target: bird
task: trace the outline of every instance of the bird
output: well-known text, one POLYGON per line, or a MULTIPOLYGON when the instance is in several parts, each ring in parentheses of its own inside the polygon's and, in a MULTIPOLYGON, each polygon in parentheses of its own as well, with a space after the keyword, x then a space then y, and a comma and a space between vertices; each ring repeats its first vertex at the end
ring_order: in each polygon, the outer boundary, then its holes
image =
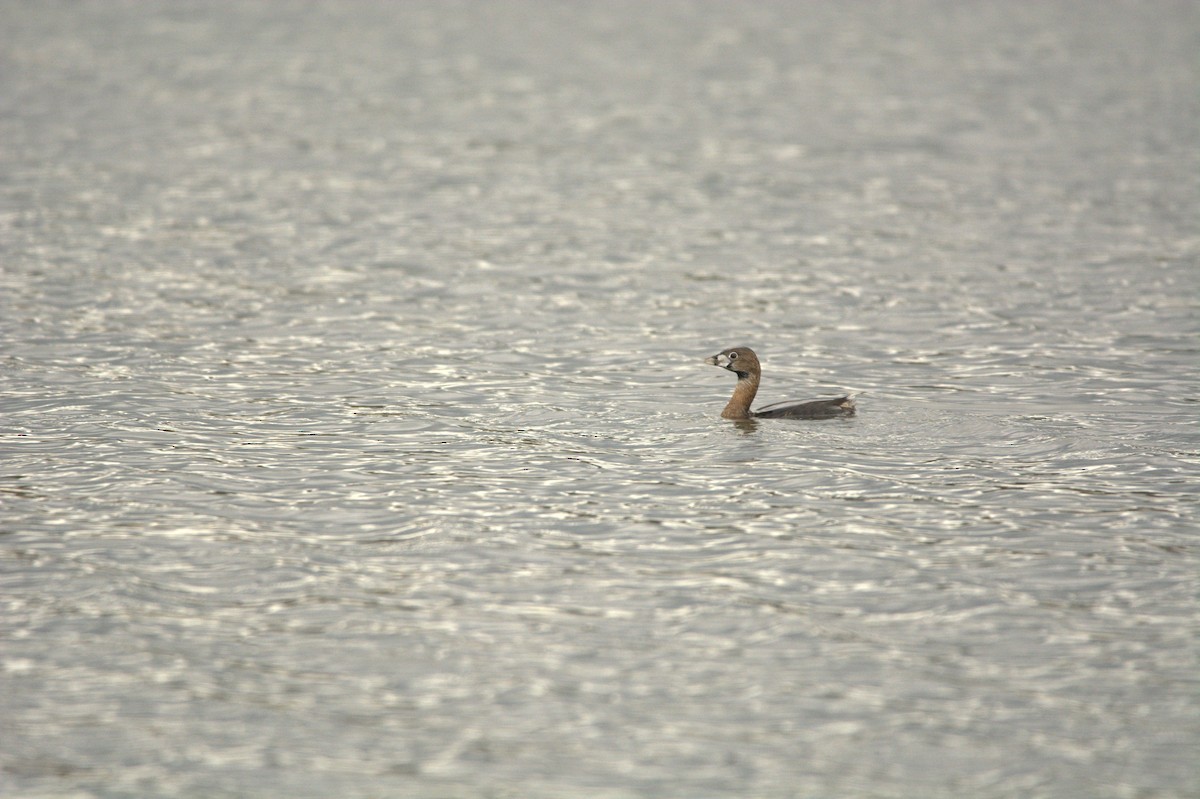
POLYGON ((736 374, 738 380, 730 400, 721 413, 722 418, 736 420, 768 418, 803 419, 821 419, 855 415, 856 407, 852 394, 833 399, 823 399, 793 404, 775 403, 755 412, 750 409, 760 384, 761 368, 757 355, 752 349, 743 346, 726 349, 707 359, 706 363, 724 368, 736 374))

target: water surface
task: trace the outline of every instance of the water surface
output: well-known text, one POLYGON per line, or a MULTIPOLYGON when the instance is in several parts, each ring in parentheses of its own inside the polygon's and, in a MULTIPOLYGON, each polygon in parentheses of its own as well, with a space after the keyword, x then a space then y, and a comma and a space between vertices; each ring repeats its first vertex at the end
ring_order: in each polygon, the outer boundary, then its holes
POLYGON ((4 4, 0 75, 0 636, 0 787, 17 797, 818 797, 1184 797, 1198 794, 1197 515, 1200 290, 1196 140, 1200 19, 1190 3, 963 5, 461 4, 4 4), (766 368, 760 403, 864 391, 855 419, 735 425, 717 418, 734 380, 702 359, 741 343, 756 348, 766 368))

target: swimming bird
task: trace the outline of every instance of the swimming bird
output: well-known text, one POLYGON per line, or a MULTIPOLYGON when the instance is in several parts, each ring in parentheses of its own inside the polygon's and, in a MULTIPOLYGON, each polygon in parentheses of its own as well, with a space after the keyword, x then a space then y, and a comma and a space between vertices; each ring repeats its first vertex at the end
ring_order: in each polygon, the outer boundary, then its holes
POLYGON ((750 407, 758 390, 761 376, 761 367, 755 352, 746 346, 727 349, 707 359, 706 363, 724 368, 736 374, 738 380, 730 400, 721 413, 722 418, 738 420, 757 418, 819 419, 853 415, 857 411, 852 394, 833 399, 824 399, 792 404, 777 403, 753 412, 750 407))

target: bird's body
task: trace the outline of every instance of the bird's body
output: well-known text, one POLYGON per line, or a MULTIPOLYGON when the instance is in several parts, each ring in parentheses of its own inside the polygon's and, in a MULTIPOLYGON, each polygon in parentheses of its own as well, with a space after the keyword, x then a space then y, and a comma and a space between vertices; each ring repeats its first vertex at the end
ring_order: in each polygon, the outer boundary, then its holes
POLYGON ((823 419, 853 415, 856 410, 853 396, 847 395, 834 399, 816 400, 792 404, 781 403, 769 406, 759 411, 752 411, 750 407, 757 393, 761 377, 761 366, 754 351, 746 347, 729 348, 707 359, 707 363, 721 367, 735 373, 738 379, 732 397, 721 414, 722 418, 738 420, 758 418, 823 419))

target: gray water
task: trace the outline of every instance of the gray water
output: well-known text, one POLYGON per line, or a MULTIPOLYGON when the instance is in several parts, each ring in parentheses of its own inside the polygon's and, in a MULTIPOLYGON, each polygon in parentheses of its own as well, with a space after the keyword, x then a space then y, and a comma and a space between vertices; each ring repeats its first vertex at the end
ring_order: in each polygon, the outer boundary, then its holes
POLYGON ((17 797, 1194 797, 1200 794, 1199 550, 1200 403, 1200 13, 1194 3, 180 3, 0 3, 0 794, 17 797), (753 345, 766 365, 760 403, 864 392, 853 420, 735 424, 718 418, 734 380, 702 359, 730 345, 753 345))

